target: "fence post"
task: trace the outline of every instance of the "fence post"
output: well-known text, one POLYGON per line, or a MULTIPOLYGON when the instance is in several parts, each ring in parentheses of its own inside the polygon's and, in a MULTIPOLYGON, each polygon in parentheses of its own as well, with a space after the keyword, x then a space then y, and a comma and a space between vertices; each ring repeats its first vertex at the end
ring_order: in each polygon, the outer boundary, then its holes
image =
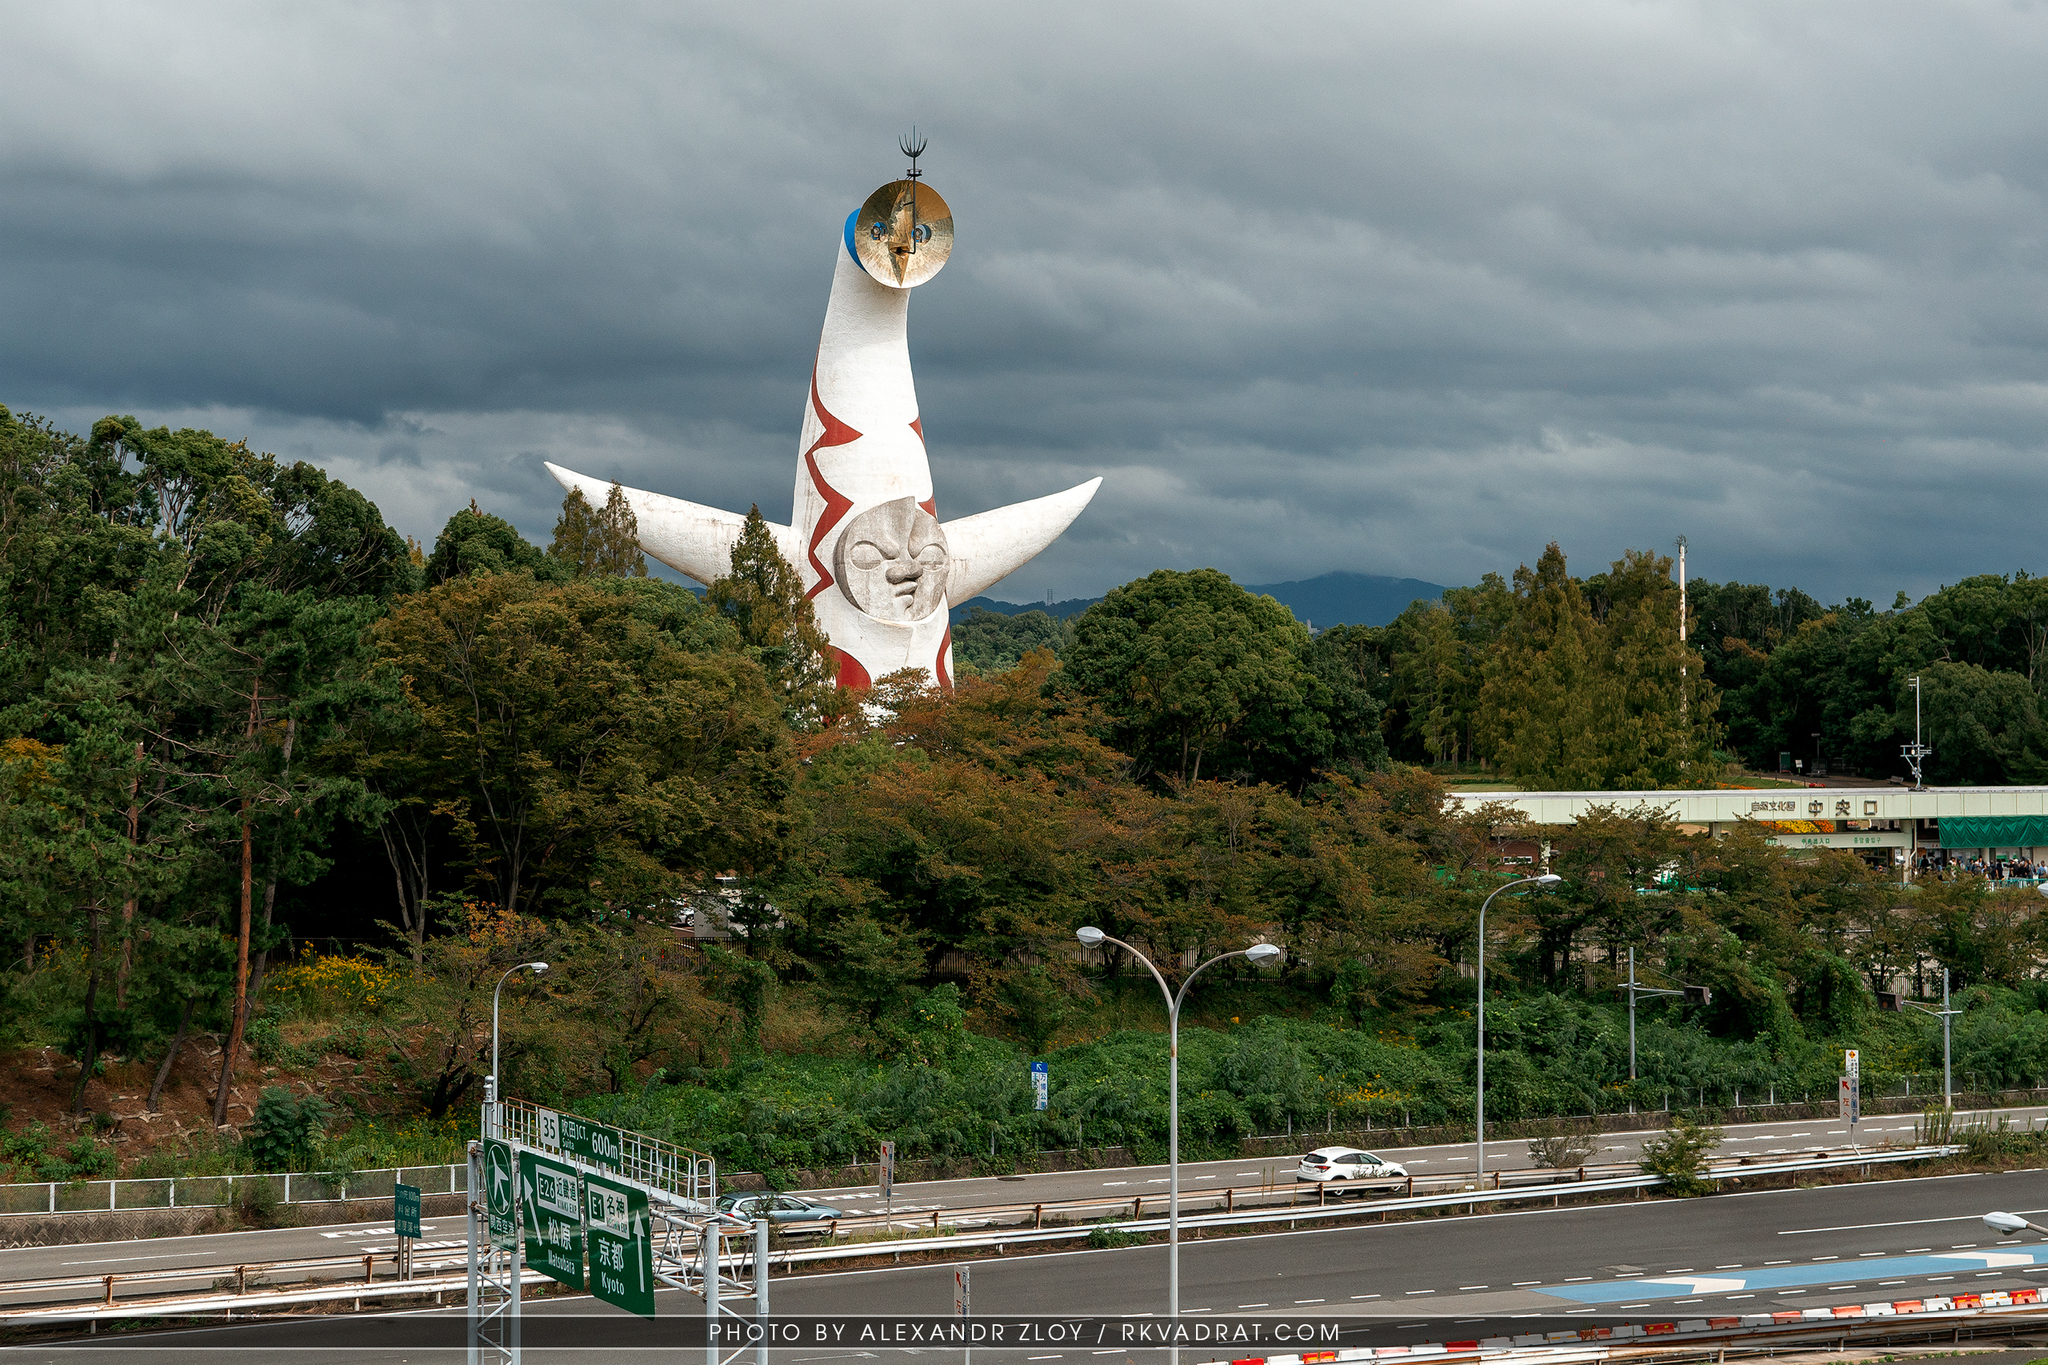
POLYGON ((291 1197, 291 1173, 287 1172, 284 1175, 284 1192, 282 1202, 288 1204, 292 1202, 291 1197))
POLYGON ((168 1183, 168 1207, 175 1208, 175 1177, 171 1177, 168 1183))
POLYGON ((109 1211, 114 1211, 117 1206, 117 1195, 118 1179, 109 1179, 109 1211))
POLYGON ((49 1186, 49 1212, 53 1215, 56 1211, 56 1193, 57 1187, 55 1183, 51 1182, 49 1186))

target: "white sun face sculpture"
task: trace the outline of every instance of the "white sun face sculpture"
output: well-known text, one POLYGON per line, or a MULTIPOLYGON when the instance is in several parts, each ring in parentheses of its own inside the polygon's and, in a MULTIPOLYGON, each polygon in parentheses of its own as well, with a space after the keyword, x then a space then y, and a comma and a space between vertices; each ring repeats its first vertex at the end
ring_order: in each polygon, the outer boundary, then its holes
MULTIPOLYGON (((792 524, 771 527, 783 557, 797 568, 838 661, 840 686, 861 689, 902 668, 924 668, 944 687, 951 684, 949 608, 985 591, 1043 551, 1078 516, 1101 483, 1099 478, 1046 497, 940 523, 909 361, 906 330, 909 290, 937 275, 953 245, 953 218, 944 200, 918 179, 885 184, 846 219, 800 434, 792 524)), ((627 489, 645 552, 703 584, 726 574, 745 519, 737 514, 642 490, 627 489)), ((554 478, 602 506, 611 484, 548 464, 554 478)))
POLYGON ((867 616, 889 622, 918 622, 945 606, 949 560, 944 534, 936 518, 907 496, 872 507, 849 521, 838 539, 834 557, 839 586, 846 599, 867 616))

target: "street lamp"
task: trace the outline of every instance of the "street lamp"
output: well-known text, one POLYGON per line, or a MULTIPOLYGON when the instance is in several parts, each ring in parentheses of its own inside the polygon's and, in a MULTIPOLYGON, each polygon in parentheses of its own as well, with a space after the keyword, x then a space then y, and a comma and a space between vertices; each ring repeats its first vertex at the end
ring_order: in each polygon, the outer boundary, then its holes
POLYGON ((499 996, 506 981, 512 975, 522 970, 533 970, 536 974, 545 973, 549 968, 549 964, 543 961, 515 965, 502 976, 493 993, 491 1069, 486 1079, 485 1105, 495 1105, 498 1101, 499 1059, 499 996))
POLYGON ((1493 898, 1505 891, 1522 885, 1553 886, 1562 882, 1562 877, 1551 872, 1512 880, 1498 887, 1483 902, 1479 916, 1477 953, 1478 963, 1477 977, 1478 991, 1477 1028, 1476 1122, 1477 1132, 1477 1183, 1483 1186, 1485 1143, 1484 1095, 1485 1091, 1484 1054, 1484 957, 1486 912, 1493 898))
POLYGON ((2021 1216, 2006 1212, 1992 1212, 1984 1215, 1982 1221, 1989 1227, 2003 1236, 2011 1236, 2028 1229, 2048 1235, 2048 1229, 2021 1216))
MULTIPOLYGON (((1179 1241, 1178 1120, 1178 1053, 1177 1030, 1181 1005, 1195 977, 1207 967, 1229 958, 1242 956, 1257 964, 1281 957, 1282 949, 1270 943, 1255 944, 1246 949, 1223 954, 1197 965, 1184 979, 1178 994, 1172 991, 1155 965, 1141 951, 1091 925, 1077 929, 1077 938, 1083 945, 1093 947, 1109 942, 1124 949, 1146 965, 1160 986, 1169 1010, 1169 1322, 1177 1322, 1179 1297, 1178 1245, 1179 1241)), ((1178 1360, 1178 1347, 1176 1343, 1172 1359, 1178 1360)))

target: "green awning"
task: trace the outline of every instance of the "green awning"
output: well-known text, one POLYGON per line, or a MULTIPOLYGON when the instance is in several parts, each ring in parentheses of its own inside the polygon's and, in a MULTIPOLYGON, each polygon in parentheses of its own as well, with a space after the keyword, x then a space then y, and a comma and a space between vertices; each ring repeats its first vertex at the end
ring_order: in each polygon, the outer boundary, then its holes
POLYGON ((1938 820, 1940 847, 1947 848, 2048 847, 2048 816, 2035 815, 1968 817, 1944 816, 1938 820))

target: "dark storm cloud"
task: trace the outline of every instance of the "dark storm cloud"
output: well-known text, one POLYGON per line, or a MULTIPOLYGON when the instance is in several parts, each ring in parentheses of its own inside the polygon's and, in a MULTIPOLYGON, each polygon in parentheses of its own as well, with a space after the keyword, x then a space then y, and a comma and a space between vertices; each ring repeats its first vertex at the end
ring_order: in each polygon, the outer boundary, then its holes
POLYGON ((0 400, 82 425, 106 410, 216 427, 358 482, 408 531, 425 535, 472 496, 544 536, 558 500, 543 459, 702 501, 787 517, 802 394, 844 213, 900 167, 892 139, 914 119, 933 137, 927 164, 960 223, 953 263, 913 300, 912 347, 943 510, 956 515, 1107 474, 1099 499, 1058 545, 998 592, 1086 594, 1155 567, 1215 564, 1250 582, 1349 568, 1463 583, 1561 541, 1580 568, 1687 533, 1695 572, 1888 600, 1978 571, 2043 568, 2031 522, 2048 484, 2048 273, 2043 264, 2047 15, 2023 5, 1128 5, 928 8, 896 14, 835 5, 472 6, 54 6, 14 16, 0 223, 0 400))

